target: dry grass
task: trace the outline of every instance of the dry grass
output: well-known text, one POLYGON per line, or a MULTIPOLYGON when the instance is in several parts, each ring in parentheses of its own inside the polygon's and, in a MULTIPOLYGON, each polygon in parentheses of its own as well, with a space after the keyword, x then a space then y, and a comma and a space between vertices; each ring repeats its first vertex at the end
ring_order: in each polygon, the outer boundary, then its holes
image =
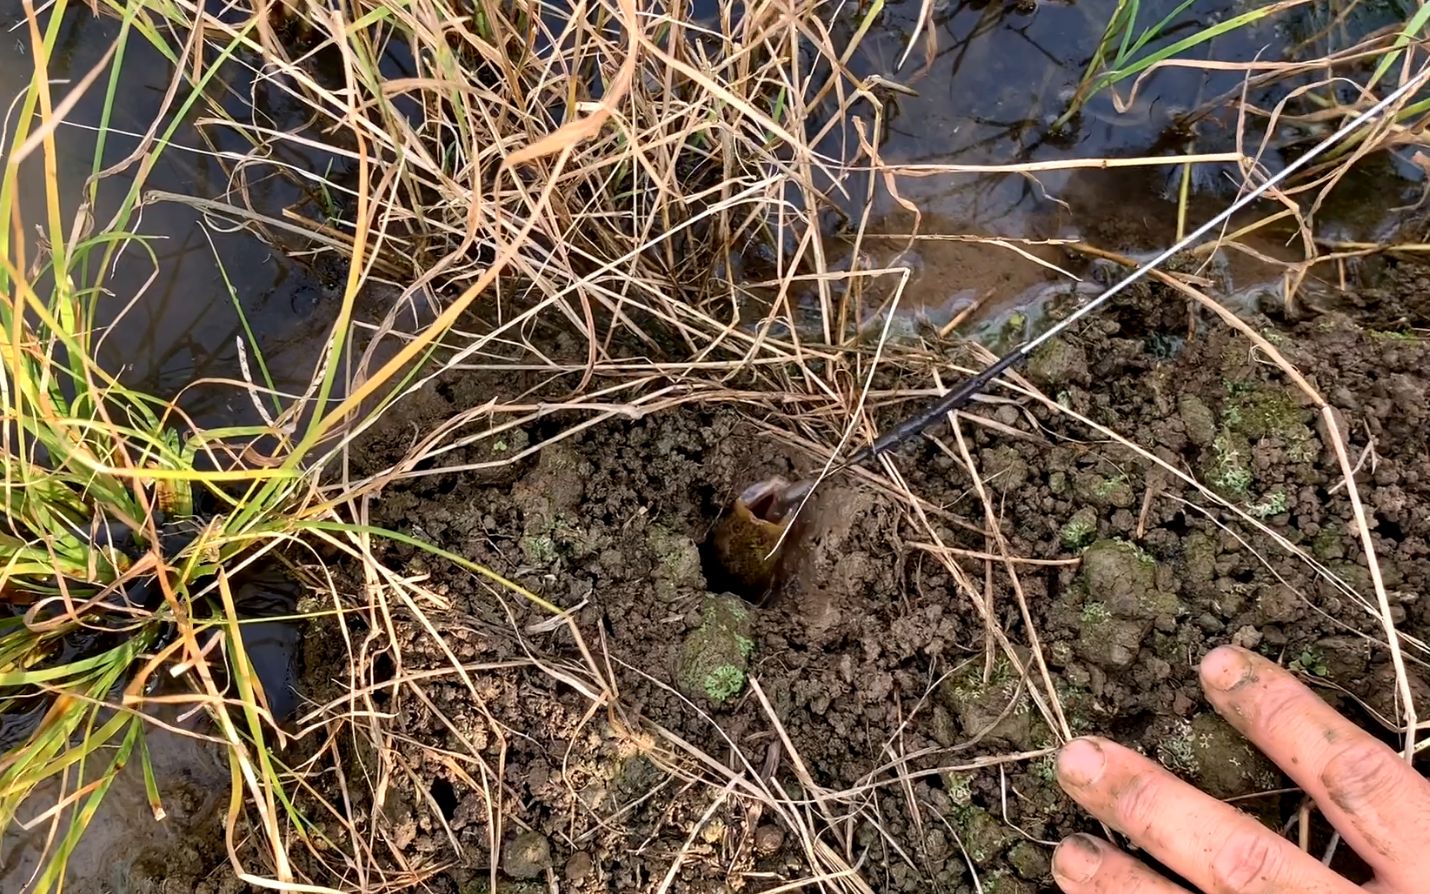
MULTIPOLYGON (((871 306, 897 311, 910 273, 901 262, 840 269, 834 258, 859 257, 872 222, 857 212, 837 238, 817 218, 871 198, 839 194, 851 182, 897 194, 902 178, 1007 172, 1035 176, 1046 166, 885 165, 872 135, 882 131, 877 85, 856 83, 842 68, 852 49, 832 37, 821 8, 752 4, 741 19, 707 30, 673 14, 604 1, 583 8, 581 17, 486 4, 475 16, 437 4, 357 6, 343 20, 293 9, 267 18, 269 59, 290 53, 282 78, 371 175, 345 204, 364 216, 338 238, 365 242, 358 255, 381 263, 414 296, 437 296, 437 324, 403 336, 395 313, 375 330, 403 347, 397 362, 371 348, 356 381, 435 346, 441 362, 428 375, 512 373, 533 384, 523 393, 498 395, 417 436, 403 461, 370 478, 343 482, 342 498, 358 508, 396 478, 473 472, 520 461, 553 442, 613 419, 637 417, 693 402, 740 402, 822 460, 874 435, 873 416, 946 388, 947 360, 917 344, 890 340, 891 313, 870 322, 871 306), (566 422, 555 436, 513 453, 475 462, 455 459, 554 413, 566 422), (340 58, 344 91, 318 83, 291 47, 340 58), (414 62, 406 78, 381 77, 378 62, 396 45, 414 62), (735 266, 761 245, 773 255, 758 271, 735 266), (814 149, 835 131, 846 137, 835 156, 814 149), (894 368, 904 374, 893 390, 876 373, 894 368)), ((784 791, 768 769, 769 755, 711 755, 673 734, 631 718, 626 729, 677 780, 709 792, 708 806, 688 835, 731 801, 778 822, 801 844, 810 875, 787 885, 869 891, 850 839, 856 822, 883 829, 876 792, 908 789, 915 774, 937 773, 891 738, 888 762, 847 792, 824 790, 782 730, 756 682, 752 687, 781 743, 775 765, 791 767, 802 791, 784 791)), ((380 691, 425 704, 441 717, 426 688, 440 676, 455 676, 480 701, 476 677, 502 668, 464 664, 445 644, 430 610, 443 608, 442 598, 368 560, 368 641, 353 644, 348 694, 310 715, 311 729, 358 736, 380 757, 364 778, 377 789, 417 770, 403 752, 412 745, 371 696, 380 691), (448 668, 406 666, 396 626, 413 620, 448 657, 448 668), (375 676, 379 653, 396 663, 392 677, 375 676)), ((973 559, 944 543, 926 505, 886 462, 878 479, 902 497, 926 545, 986 621, 989 666, 996 652, 1009 659, 1051 730, 1069 730, 1018 576, 1027 559, 1009 553, 999 516, 955 421, 953 454, 965 465, 984 509, 985 552, 973 559), (1016 632, 1001 628, 988 585, 1004 576, 1023 623, 1016 632)), ((589 648, 569 616, 560 622, 579 646, 573 662, 550 655, 514 627, 535 672, 554 675, 590 698, 589 719, 622 711, 611 654, 589 648)), ((379 870, 403 859, 374 812, 335 872, 373 889, 410 883, 436 867, 379 870)), ((495 760, 475 749, 442 757, 485 797, 493 854, 504 839, 503 747, 495 760)), ((1301 222, 1353 160, 1348 156, 1281 193, 1288 215, 1301 222)), ((1233 161, 1253 180, 1262 148, 1189 157, 1188 163, 1233 161)), ((1396 122, 1357 143, 1355 156, 1397 143, 1406 127, 1396 122)), ((1263 524, 1192 481, 1210 505, 1274 536, 1263 524)), ((1044 756, 1039 752, 956 762, 940 769, 983 767, 1044 756)), ((1015 377, 1016 399, 1062 409, 1015 377)), ((1328 260, 1311 238, 1293 273, 1328 260)), ((1077 419, 1105 437, 1138 449, 1111 430, 1077 419)), ((1327 109, 1323 120, 1342 120, 1358 108, 1327 109)), ((682 849, 660 886, 667 889, 687 851, 682 849)), ((1120 164, 1166 164, 1166 159, 1123 159, 1120 164)), ((254 133, 259 143, 296 137, 254 133)), ((1386 619, 1383 599, 1365 608, 1386 619)), ((1265 113, 1273 126, 1289 105, 1265 113)))

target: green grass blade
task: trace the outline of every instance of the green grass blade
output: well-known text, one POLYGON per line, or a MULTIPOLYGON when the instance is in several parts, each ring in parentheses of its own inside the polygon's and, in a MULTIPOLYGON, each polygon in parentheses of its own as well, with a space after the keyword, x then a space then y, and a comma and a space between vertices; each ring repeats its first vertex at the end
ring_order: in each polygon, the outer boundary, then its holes
POLYGON ((1366 86, 1367 90, 1373 88, 1399 58, 1406 47, 1413 41, 1419 40, 1427 22, 1430 21, 1430 3, 1422 2, 1396 38, 1391 51, 1382 56, 1366 86))

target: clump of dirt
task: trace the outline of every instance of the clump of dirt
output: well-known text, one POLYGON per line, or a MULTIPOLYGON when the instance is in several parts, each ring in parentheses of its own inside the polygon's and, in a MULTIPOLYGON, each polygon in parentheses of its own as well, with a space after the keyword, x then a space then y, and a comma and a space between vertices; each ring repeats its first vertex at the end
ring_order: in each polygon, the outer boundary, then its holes
POLYGON ((1336 294, 1333 303, 1339 309, 1354 316, 1361 324, 1384 333, 1408 335, 1413 330, 1424 330, 1430 326, 1430 270, 1423 265, 1399 263, 1392 260, 1370 259, 1360 266, 1359 272, 1363 287, 1336 294))
POLYGON ((1155 625, 1163 630, 1174 629, 1183 608, 1175 594, 1159 589, 1157 560, 1132 543, 1122 540, 1103 540, 1092 544, 1082 554, 1082 575, 1066 595, 1068 606, 1080 612, 1078 649, 1079 656, 1092 664, 1108 670, 1121 670, 1131 666, 1140 654, 1142 644, 1155 625))
POLYGON ((754 641, 750 638, 751 620, 749 607, 739 596, 723 595, 706 599, 702 608, 700 626, 686 637, 680 651, 675 678, 676 684, 686 695, 697 699, 703 697, 716 706, 723 705, 744 689, 749 659, 754 649, 754 641))
MULTIPOLYGON (((1297 670, 1333 704, 1382 732, 1363 705, 1392 714, 1393 698, 1363 559, 1338 467, 1310 404, 1240 337, 1188 308, 1178 296, 1148 288, 1083 322, 1030 370, 1049 403, 1002 390, 970 410, 994 423, 963 428, 1019 575, 1014 588, 967 471, 952 451, 921 441, 896 458, 911 491, 927 502, 924 525, 898 499, 845 477, 829 480, 794 524, 780 592, 758 605, 710 589, 698 550, 731 497, 753 481, 808 471, 812 461, 778 445, 731 410, 691 407, 583 431, 502 472, 394 481, 374 506, 373 524, 419 534, 570 608, 580 642, 534 607, 395 545, 384 559, 425 575, 452 606, 435 620, 444 642, 408 619, 396 622, 404 670, 424 677, 424 697, 394 700, 392 727, 415 743, 384 809, 405 862, 443 867, 428 883, 433 891, 485 891, 491 880, 588 892, 653 888, 669 875, 676 891, 765 890, 808 875, 811 833, 883 891, 970 891, 1019 892, 1051 890, 1047 842, 1094 826, 1060 794, 1051 770, 1055 734, 1022 610, 1025 605, 1069 731, 1113 736, 1274 823, 1300 807, 1277 774, 1209 710, 1196 682, 1195 663, 1216 644, 1235 641, 1297 670), (1173 472, 1194 475, 1291 546, 1240 520, 1173 472), (1161 464, 1074 421, 1064 407, 1118 432, 1161 464), (610 684, 607 702, 599 696, 591 661, 610 684), (783 815, 773 792, 802 806, 783 815), (439 675, 455 659, 468 671, 439 675), (989 637, 1004 631, 1010 652, 989 637)), ((1281 328, 1264 317, 1253 322, 1323 392, 1340 414, 1397 623, 1410 637, 1428 638, 1430 610, 1419 596, 1430 583, 1430 457, 1424 452, 1430 343, 1332 312, 1281 328)), ((362 462, 379 469, 403 443, 401 430, 488 400, 493 383, 472 378, 440 384, 370 441, 362 462)), ((536 428, 513 436, 532 443, 552 432, 536 428)))

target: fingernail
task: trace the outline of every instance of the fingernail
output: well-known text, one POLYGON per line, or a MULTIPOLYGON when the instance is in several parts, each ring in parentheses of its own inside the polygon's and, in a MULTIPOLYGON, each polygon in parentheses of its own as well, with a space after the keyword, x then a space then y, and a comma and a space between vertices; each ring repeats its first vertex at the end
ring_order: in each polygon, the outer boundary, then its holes
POLYGON ((1057 774, 1064 782, 1077 787, 1087 786, 1097 781, 1102 775, 1105 765, 1105 756, 1099 745, 1090 739, 1083 738, 1071 741, 1059 751, 1056 761, 1057 774))
POLYGON ((1201 672, 1207 687, 1221 691, 1230 691, 1246 680, 1251 675, 1252 669, 1248 656, 1238 648, 1227 646, 1222 646, 1210 652, 1202 661, 1201 672))
POLYGON ((1097 873, 1103 860, 1101 844, 1094 837, 1084 834, 1077 834, 1065 839, 1057 846, 1052 859, 1053 872, 1058 878, 1076 883, 1085 883, 1097 873))

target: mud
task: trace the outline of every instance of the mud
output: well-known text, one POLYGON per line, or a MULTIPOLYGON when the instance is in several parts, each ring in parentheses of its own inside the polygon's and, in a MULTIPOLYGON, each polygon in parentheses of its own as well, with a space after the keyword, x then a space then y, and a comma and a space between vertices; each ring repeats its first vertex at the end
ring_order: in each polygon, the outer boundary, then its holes
MULTIPOLYGON (((230 774, 220 748, 191 738, 200 725, 169 710, 156 711, 163 721, 188 732, 189 736, 154 727, 146 736, 146 746, 159 787, 159 820, 149 801, 140 763, 136 758, 119 773, 71 855, 72 866, 84 868, 67 879, 63 890, 80 894, 173 894, 215 889, 228 870, 223 845, 223 816, 230 774)), ((22 818, 31 828, 11 827, 0 841, 0 892, 27 891, 43 868, 41 856, 56 844, 52 836, 63 836, 65 825, 57 829, 36 814, 43 808, 31 807, 22 818)), ((63 794, 56 785, 49 786, 51 804, 63 794)), ((46 804, 45 795, 37 795, 33 805, 46 804)))
MULTIPOLYGON (((957 576, 931 553, 932 534, 887 492, 843 478, 830 480, 795 523, 777 592, 758 605, 710 589, 698 553, 723 507, 752 480, 805 473, 813 465, 729 409, 686 409, 592 429, 546 448, 534 462, 492 474, 424 477, 388 486, 372 523, 425 536, 572 609, 583 642, 615 690, 605 708, 570 683, 588 658, 566 632, 539 627, 541 611, 397 547, 385 559, 423 574, 453 603, 438 628, 463 664, 511 662, 504 670, 428 681, 427 701, 401 699, 395 729, 436 751, 406 755, 412 766, 386 809, 404 861, 442 867, 429 881, 432 891, 533 890, 655 890, 669 875, 672 891, 761 891, 816 873, 804 843, 811 829, 879 891, 975 891, 1050 892, 1049 843, 1093 825, 1058 792, 1048 751, 1059 740, 1027 677, 1034 631, 1070 732, 1111 735, 1278 827, 1301 807, 1281 776, 1211 712, 1196 683, 1195 664, 1212 646, 1232 640, 1293 668, 1334 704, 1382 736, 1395 698, 1345 487, 1311 406, 1242 338, 1166 291, 1146 288, 1080 325, 1035 360, 1028 374, 1051 400, 1110 428, 1221 494, 1323 567, 1323 574, 1170 473, 1039 401, 1000 388, 1013 403, 976 403, 971 411, 999 424, 963 427, 1010 555, 1045 563, 1016 566, 1031 631, 1002 563, 968 556, 998 553, 966 467, 928 439, 896 457, 912 491, 927 502, 936 540, 956 551, 957 576), (810 805, 804 829, 727 779, 718 766, 810 805), (469 754, 502 773, 476 787, 441 754, 469 754), (992 627, 1006 632, 1015 661, 989 641, 992 627)), ((1325 394, 1340 415, 1397 623, 1409 638, 1430 634, 1430 611, 1420 596, 1430 583, 1430 456, 1425 453, 1430 345, 1423 336, 1427 269, 1387 262, 1355 300, 1290 319, 1251 320, 1325 394)), ((495 383, 470 376, 440 383, 374 435, 359 463, 376 469, 395 458, 405 431, 490 398, 495 383)), ((445 654, 416 623, 398 626, 405 670, 443 668, 445 654)), ((1417 691, 1424 691, 1424 654, 1410 651, 1417 691)), ((556 423, 521 435, 529 443, 551 435, 556 423)))

